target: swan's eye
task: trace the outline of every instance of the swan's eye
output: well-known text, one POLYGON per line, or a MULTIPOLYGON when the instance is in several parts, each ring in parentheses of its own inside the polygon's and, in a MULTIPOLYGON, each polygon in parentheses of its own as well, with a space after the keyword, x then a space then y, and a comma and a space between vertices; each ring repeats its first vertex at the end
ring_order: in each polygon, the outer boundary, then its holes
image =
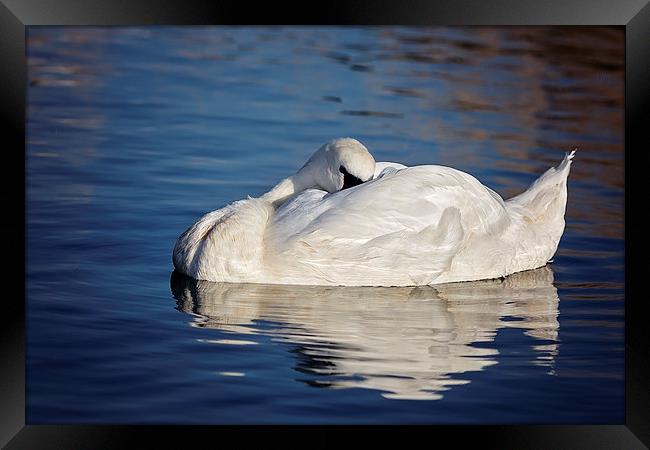
POLYGON ((364 182, 360 179, 351 174, 346 170, 344 166, 340 166, 339 170, 344 176, 344 182, 343 186, 341 190, 343 190, 363 183, 364 182))

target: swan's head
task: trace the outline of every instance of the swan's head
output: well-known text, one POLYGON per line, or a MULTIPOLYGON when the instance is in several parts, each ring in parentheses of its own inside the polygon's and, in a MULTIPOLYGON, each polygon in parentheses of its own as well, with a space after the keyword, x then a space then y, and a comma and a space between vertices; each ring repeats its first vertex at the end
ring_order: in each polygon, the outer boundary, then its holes
POLYGON ((349 138, 339 138, 330 141, 317 150, 301 170, 306 171, 314 178, 314 184, 331 193, 355 186, 373 178, 375 167, 375 160, 365 146, 355 139, 349 138))

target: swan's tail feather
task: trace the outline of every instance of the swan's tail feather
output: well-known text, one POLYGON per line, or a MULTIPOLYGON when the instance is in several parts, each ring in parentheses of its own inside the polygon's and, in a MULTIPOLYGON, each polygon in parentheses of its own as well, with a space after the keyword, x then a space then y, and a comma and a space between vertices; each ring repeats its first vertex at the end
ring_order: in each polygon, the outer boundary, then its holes
POLYGON ((508 200, 506 204, 521 206, 525 221, 537 223, 563 219, 565 211, 567 195, 566 183, 570 170, 571 165, 576 153, 577 147, 570 152, 567 152, 561 163, 556 167, 552 167, 536 180, 532 184, 526 191, 519 195, 508 200))
POLYGON ((559 166, 558 165, 557 171, 561 171, 565 169, 568 166, 570 166, 572 161, 575 156, 576 152, 579 149, 575 148, 570 152, 565 153, 565 156, 563 160, 559 166))

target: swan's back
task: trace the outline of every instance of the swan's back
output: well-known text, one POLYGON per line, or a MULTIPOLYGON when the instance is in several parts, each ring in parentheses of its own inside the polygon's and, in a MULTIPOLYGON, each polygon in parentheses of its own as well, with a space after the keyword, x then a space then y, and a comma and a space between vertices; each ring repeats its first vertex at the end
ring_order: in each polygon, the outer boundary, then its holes
POLYGON ((315 280, 332 284, 363 285, 381 284, 398 285, 428 284, 448 268, 467 236, 497 235, 509 226, 509 219, 503 200, 470 175, 448 167, 429 165, 386 171, 380 177, 353 188, 331 194, 316 190, 307 190, 281 206, 270 221, 265 237, 270 277, 300 284, 319 284, 315 280))
POLYGON ((394 232, 401 231, 419 232, 424 228, 439 221, 445 208, 454 207, 459 210, 463 228, 466 232, 479 233, 495 233, 507 226, 509 220, 504 203, 500 196, 487 188, 470 175, 448 167, 432 165, 405 168, 385 173, 380 177, 353 188, 331 194, 315 189, 305 191, 280 207, 272 220, 267 236, 273 243, 279 243, 283 240, 306 239, 316 234, 346 241, 361 242, 394 232))

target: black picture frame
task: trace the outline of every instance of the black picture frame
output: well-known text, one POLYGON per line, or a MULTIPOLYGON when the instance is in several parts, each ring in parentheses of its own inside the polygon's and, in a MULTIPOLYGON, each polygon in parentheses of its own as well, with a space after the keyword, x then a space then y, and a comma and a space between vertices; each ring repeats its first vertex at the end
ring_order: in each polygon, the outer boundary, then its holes
POLYGON ((25 243, 25 150, 26 82, 25 29, 31 25, 312 24, 402 25, 617 25, 625 28, 626 41, 625 202, 625 250, 626 278, 625 311, 625 350, 626 424, 569 426, 561 425, 381 427, 299 427, 311 440, 329 437, 333 431, 344 432, 361 431, 389 442, 395 433, 409 433, 409 439, 428 438, 453 442, 455 446, 475 442, 487 447, 508 448, 644 448, 650 443, 649 391, 650 346, 644 322, 646 309, 642 282, 645 244, 640 207, 634 209, 631 202, 646 203, 641 175, 645 168, 640 157, 650 149, 644 128, 650 126, 650 0, 589 1, 579 0, 525 0, 367 1, 290 5, 283 7, 274 2, 250 4, 230 1, 154 0, 111 1, 107 0, 0 0, 0 95, 5 161, 0 194, 7 213, 0 224, 4 238, 3 245, 7 294, 3 303, 0 346, 2 350, 0 444, 9 448, 100 448, 188 446, 198 438, 214 444, 223 443, 223 433, 227 431, 235 439, 249 441, 254 430, 264 440, 295 432, 293 427, 148 426, 88 425, 25 425, 25 301, 26 297, 25 268, 25 243), (631 241, 632 228, 636 223, 642 224, 631 241))

